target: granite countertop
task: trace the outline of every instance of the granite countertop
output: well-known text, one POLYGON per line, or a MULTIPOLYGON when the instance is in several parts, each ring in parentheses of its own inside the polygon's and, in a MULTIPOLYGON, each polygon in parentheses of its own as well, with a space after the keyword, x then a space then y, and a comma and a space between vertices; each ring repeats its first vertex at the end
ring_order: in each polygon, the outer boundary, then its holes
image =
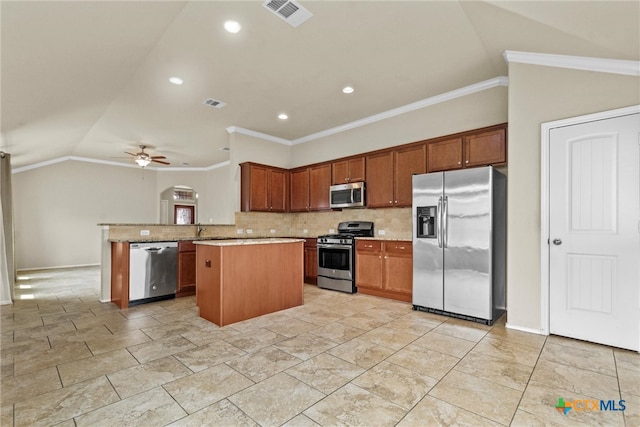
POLYGON ((193 241, 218 240, 229 240, 229 237, 169 237, 171 238, 163 237, 156 237, 148 238, 142 237, 140 238, 135 238, 109 239, 110 242, 122 242, 139 243, 160 242, 183 241, 193 241))
POLYGON ((193 242, 200 245, 221 246, 228 246, 249 245, 268 244, 289 243, 300 242, 304 242, 305 239, 279 238, 259 238, 257 239, 234 239, 199 241, 195 241, 193 242))

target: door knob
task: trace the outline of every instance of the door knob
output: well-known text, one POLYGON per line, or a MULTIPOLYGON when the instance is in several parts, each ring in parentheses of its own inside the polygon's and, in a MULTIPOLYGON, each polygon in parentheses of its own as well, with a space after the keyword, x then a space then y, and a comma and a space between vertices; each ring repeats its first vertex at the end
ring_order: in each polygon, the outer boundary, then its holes
POLYGON ((562 244, 562 240, 560 239, 554 239, 553 242, 554 245, 560 245, 562 244))

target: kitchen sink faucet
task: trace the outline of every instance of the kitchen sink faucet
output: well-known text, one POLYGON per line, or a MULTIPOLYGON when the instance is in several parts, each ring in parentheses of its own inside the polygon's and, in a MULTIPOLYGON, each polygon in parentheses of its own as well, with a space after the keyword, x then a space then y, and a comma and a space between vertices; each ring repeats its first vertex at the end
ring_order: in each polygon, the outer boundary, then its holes
POLYGON ((196 237, 200 237, 202 232, 206 230, 205 226, 204 228, 199 222, 196 226, 196 237))

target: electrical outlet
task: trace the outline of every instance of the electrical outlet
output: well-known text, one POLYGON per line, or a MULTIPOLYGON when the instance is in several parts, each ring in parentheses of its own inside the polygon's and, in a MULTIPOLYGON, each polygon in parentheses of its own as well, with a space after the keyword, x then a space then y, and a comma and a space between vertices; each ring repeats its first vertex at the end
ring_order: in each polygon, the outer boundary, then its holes
POLYGON ((243 234, 243 229, 239 228, 238 230, 237 228, 237 234, 243 234))
POLYGON ((308 229, 303 229, 303 233, 306 234, 308 233, 308 229))
POLYGON ((331 229, 333 228, 329 229, 329 234, 335 234, 335 229, 331 229))
POLYGON ((381 235, 385 235, 386 233, 387 232, 383 229, 379 229, 381 230, 378 230, 378 234, 381 235))
POLYGON ((148 236, 150 235, 150 231, 148 230, 140 230, 140 235, 143 236, 148 236))
POLYGON ((253 230, 251 229, 246 229, 246 233, 248 234, 252 234, 253 232, 253 230))
POLYGON ((270 229, 270 233, 273 234, 277 233, 276 232, 276 230, 274 229, 270 229))

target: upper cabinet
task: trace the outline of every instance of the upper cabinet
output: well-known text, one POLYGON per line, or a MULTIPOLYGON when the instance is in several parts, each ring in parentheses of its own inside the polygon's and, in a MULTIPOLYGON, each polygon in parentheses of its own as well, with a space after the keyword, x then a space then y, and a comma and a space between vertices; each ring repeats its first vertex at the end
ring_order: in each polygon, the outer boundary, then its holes
POLYGON ((290 212, 297 212, 326 210, 330 209, 329 196, 329 188, 331 184, 331 163, 316 165, 292 170, 290 177, 290 212))
POLYGON ((357 157, 333 162, 331 167, 332 171, 332 177, 331 182, 333 185, 338 184, 343 184, 353 182, 360 182, 365 180, 365 157, 357 157))
POLYGON ((406 207, 412 205, 412 175, 426 173, 426 144, 419 144, 373 154, 366 157, 366 188, 367 206, 372 208, 381 207, 406 207))
POLYGON ((247 162, 240 164, 241 170, 241 210, 244 212, 251 211, 284 212, 288 211, 288 202, 289 198, 288 193, 289 171, 284 169, 247 162))
POLYGON ((506 163, 507 155, 506 132, 506 125, 495 129, 491 129, 475 133, 471 133, 457 137, 430 142, 427 146, 428 172, 433 172, 489 165, 501 165, 506 163))

